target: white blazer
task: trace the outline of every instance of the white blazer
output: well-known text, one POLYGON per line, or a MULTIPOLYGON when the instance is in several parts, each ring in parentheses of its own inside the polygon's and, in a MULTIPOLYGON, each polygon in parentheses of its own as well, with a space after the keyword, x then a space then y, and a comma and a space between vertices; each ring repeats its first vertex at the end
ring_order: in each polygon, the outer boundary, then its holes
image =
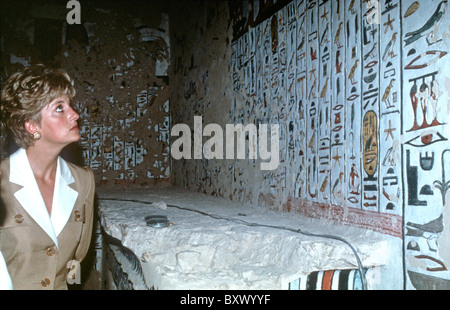
MULTIPOLYGON (((50 237, 58 248, 58 242, 57 237, 66 224, 71 214, 74 205, 78 196, 78 192, 68 186, 75 181, 66 162, 60 156, 58 159, 53 198, 51 215, 49 215, 27 156, 25 149, 21 148, 10 156, 10 174, 9 181, 24 186, 14 194, 14 195, 19 202, 26 211, 50 237)), ((0 256, 0 288, 5 289, 12 288, 11 280, 2 255, 0 256)))

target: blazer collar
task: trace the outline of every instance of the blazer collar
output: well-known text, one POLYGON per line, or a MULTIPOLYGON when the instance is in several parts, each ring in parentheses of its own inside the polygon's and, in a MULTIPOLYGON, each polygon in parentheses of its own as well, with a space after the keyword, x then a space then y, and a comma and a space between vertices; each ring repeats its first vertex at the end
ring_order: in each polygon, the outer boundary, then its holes
POLYGON ((58 161, 54 190, 51 217, 49 215, 44 202, 24 149, 20 149, 10 156, 10 177, 8 181, 24 186, 14 194, 18 201, 26 211, 37 223, 52 239, 58 246, 57 237, 64 227, 70 216, 79 193, 68 185, 75 182, 71 172, 66 162, 59 156, 58 161))

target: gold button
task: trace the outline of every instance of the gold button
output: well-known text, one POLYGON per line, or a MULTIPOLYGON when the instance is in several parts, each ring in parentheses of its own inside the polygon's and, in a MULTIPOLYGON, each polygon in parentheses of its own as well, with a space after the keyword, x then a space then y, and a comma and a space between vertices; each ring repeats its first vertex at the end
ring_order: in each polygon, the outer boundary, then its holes
POLYGON ((55 248, 53 247, 49 247, 48 249, 47 247, 46 254, 49 256, 51 256, 55 254, 56 252, 55 248))
POLYGON ((42 287, 47 287, 49 286, 51 282, 49 278, 46 277, 42 279, 41 282, 42 287))
POLYGON ((73 212, 74 214, 75 221, 80 221, 81 219, 81 212, 78 210, 76 210, 73 212))
POLYGON ((22 215, 21 214, 17 214, 14 218, 16 223, 20 223, 19 224, 23 222, 24 219, 22 215))

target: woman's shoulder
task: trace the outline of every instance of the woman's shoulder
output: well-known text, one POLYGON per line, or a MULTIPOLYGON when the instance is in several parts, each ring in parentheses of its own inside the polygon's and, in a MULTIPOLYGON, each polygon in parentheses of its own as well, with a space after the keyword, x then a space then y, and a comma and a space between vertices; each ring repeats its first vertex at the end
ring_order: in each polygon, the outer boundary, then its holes
POLYGON ((6 157, 1 159, 0 168, 0 178, 1 180, 4 174, 7 175, 8 172, 9 174, 9 157, 6 157))
POLYGON ((91 168, 87 166, 82 166, 75 164, 71 162, 65 161, 71 172, 73 178, 76 184, 76 188, 83 193, 89 196, 95 191, 95 181, 94 174, 91 168))
POLYGON ((2 167, 8 163, 9 163, 9 156, 7 157, 1 158, 1 165, 2 167))
POLYGON ((89 166, 83 165, 78 165, 69 161, 64 160, 64 161, 67 165, 71 171, 71 172, 77 176, 84 178, 94 178, 94 175, 92 170, 89 166))

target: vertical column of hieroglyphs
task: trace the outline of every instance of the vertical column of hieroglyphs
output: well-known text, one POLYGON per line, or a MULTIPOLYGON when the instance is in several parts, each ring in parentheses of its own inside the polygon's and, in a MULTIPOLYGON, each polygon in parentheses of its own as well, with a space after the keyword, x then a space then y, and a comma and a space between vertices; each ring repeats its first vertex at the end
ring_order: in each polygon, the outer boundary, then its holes
POLYGON ((247 67, 248 65, 247 60, 248 54, 247 56, 248 46, 247 42, 248 36, 248 32, 246 32, 239 38, 238 51, 238 67, 240 82, 240 88, 239 95, 235 112, 235 118, 236 122, 242 122, 243 118, 244 109, 247 91, 247 67))
MULTIPOLYGON (((85 156, 86 150, 89 147, 88 142, 88 137, 86 137, 86 130, 90 128, 89 127, 86 120, 79 123, 80 142, 79 143, 81 149, 83 160, 83 164, 85 165, 89 165, 89 159, 85 156)), ((80 116, 81 119, 84 116, 86 112, 82 110, 87 110, 87 107, 84 101, 83 102, 77 101, 78 102, 74 102, 74 107, 77 112, 80 116)))
MULTIPOLYGON (((238 115, 237 124, 246 124, 250 122, 249 117, 249 109, 251 102, 251 86, 252 82, 251 65, 251 59, 254 54, 254 43, 253 36, 251 31, 247 31, 240 39, 244 48, 244 67, 243 69, 244 85, 242 100, 240 103, 240 107, 238 115)), ((234 172, 235 174, 234 185, 233 183, 235 193, 238 193, 237 196, 240 199, 244 190, 243 189, 244 176, 243 171, 252 164, 250 160, 239 160, 234 163, 235 168, 234 172)), ((248 148, 245 153, 248 154, 248 148)), ((248 159, 247 155, 244 157, 248 159)))
MULTIPOLYGON (((258 131, 259 124, 263 123, 267 124, 270 116, 269 112, 270 96, 270 54, 270 25, 266 19, 255 27, 257 33, 256 37, 257 42, 256 46, 257 68, 257 77, 256 94, 257 98, 256 117, 255 123, 258 131)), ((268 185, 270 178, 267 172, 263 171, 265 192, 267 192, 268 185)), ((254 12, 254 13, 256 17, 256 12, 254 12)))
MULTIPOLYGON (((125 156, 124 157, 125 150, 125 146, 124 142, 122 138, 115 135, 113 137, 113 157, 114 163, 113 170, 118 172, 117 177, 116 175, 116 180, 121 180, 122 182, 125 178, 124 170, 124 166, 125 156)), ((123 132, 125 128, 125 119, 118 119, 117 122, 117 126, 120 132, 123 132)), ((113 106, 117 106, 117 110, 122 114, 124 109, 123 103, 120 105, 117 104, 117 100, 112 99, 114 100, 113 106)))
POLYGON ((254 113, 254 122, 258 131, 258 126, 262 121, 263 114, 264 98, 263 79, 264 81, 264 62, 263 47, 264 41, 263 26, 262 22, 254 27, 255 31, 255 80, 255 93, 253 102, 255 104, 253 109, 254 113))
POLYGON ((319 65, 318 56, 319 58, 318 35, 318 5, 317 1, 308 1, 306 15, 306 54, 307 60, 306 65, 307 69, 306 86, 306 124, 306 131, 307 151, 306 156, 307 178, 307 197, 313 201, 317 201, 318 189, 318 152, 317 148, 318 132, 318 101, 319 65))
POLYGON ((253 32, 249 30, 242 36, 243 44, 245 47, 244 56, 245 54, 244 66, 243 71, 244 69, 244 100, 245 101, 241 102, 242 109, 241 118, 242 116, 241 122, 245 122, 245 123, 249 122, 249 118, 250 116, 249 111, 251 103, 251 96, 253 80, 252 67, 252 62, 254 55, 254 39, 253 32))
POLYGON ((238 122, 241 112, 242 114, 243 100, 243 95, 245 92, 245 73, 246 49, 245 42, 246 38, 247 37, 243 36, 233 42, 233 52, 236 56, 235 65, 233 69, 234 95, 233 108, 231 114, 231 118, 233 122, 238 122))
POLYGON ((101 125, 95 125, 91 127, 90 138, 90 146, 89 150, 90 154, 89 159, 90 157, 90 167, 94 170, 98 170, 101 168, 103 159, 102 148, 103 130, 103 126, 101 125))
POLYGON ((82 119, 85 121, 80 122, 79 130, 81 136, 80 141, 80 149, 81 147, 84 163, 85 165, 90 166, 90 128, 91 126, 89 120, 90 115, 89 114, 89 108, 88 110, 89 105, 85 102, 81 103, 82 102, 77 102, 76 109, 80 116, 80 119, 82 119))
POLYGON ((287 67, 287 52, 286 48, 287 32, 287 19, 286 6, 275 14, 277 18, 277 56, 278 60, 277 64, 277 68, 273 71, 276 76, 278 82, 274 84, 276 88, 277 101, 277 108, 272 113, 271 124, 280 124, 279 131, 279 166, 275 171, 279 189, 277 195, 281 195, 285 196, 287 172, 287 148, 288 134, 287 109, 288 103, 286 89, 287 79, 286 75, 287 67), (276 70, 278 74, 275 73, 276 70))
MULTIPOLYGON (((267 90, 266 89, 267 81, 266 83, 267 75, 268 71, 266 67, 265 51, 266 41, 267 37, 265 33, 265 27, 266 23, 263 22, 255 26, 255 38, 256 42, 255 46, 256 70, 256 86, 255 99, 256 103, 255 110, 255 122, 257 130, 260 123, 264 123, 265 115, 265 109, 266 103, 265 99, 267 90)), ((257 15, 255 10, 254 15, 255 16, 257 15)), ((259 148, 259 142, 258 145, 259 148)))
POLYGON ((361 1, 349 0, 345 0, 345 23, 344 23, 346 39, 345 44, 345 59, 346 81, 345 90, 346 94, 345 109, 345 127, 346 133, 345 152, 346 174, 347 178, 346 195, 346 202, 349 207, 361 208, 362 175, 361 168, 361 130, 362 132, 361 115, 361 64, 361 1))
POLYGON ((286 136, 287 147, 286 182, 288 187, 288 193, 289 197, 295 197, 296 189, 295 185, 298 171, 300 164, 296 152, 296 148, 297 134, 299 130, 296 120, 298 119, 298 109, 296 106, 296 38, 296 10, 295 1, 291 1, 285 8, 286 24, 286 83, 285 87, 286 93, 286 110, 287 138, 286 136))
POLYGON ((113 149, 112 144, 113 130, 113 126, 112 126, 105 124, 103 127, 102 144, 103 142, 103 162, 104 160, 102 171, 102 181, 106 182, 106 173, 113 170, 113 149))
POLYGON ((331 26, 331 61, 330 80, 332 93, 331 98, 331 126, 330 141, 331 145, 330 160, 332 169, 330 173, 331 199, 331 203, 338 205, 345 205, 345 183, 346 177, 345 150, 344 146, 345 138, 345 99, 345 53, 345 6, 344 0, 332 1, 331 26))
MULTIPOLYGON (((258 117, 255 110, 257 109, 258 105, 257 95, 258 69, 258 65, 260 57, 258 57, 259 53, 258 52, 259 36, 254 26, 249 29, 249 42, 250 48, 249 52, 250 54, 249 59, 250 75, 249 96, 248 100, 247 117, 247 122, 250 124, 256 124, 256 120, 258 117)), ((251 146, 256 153, 257 151, 257 145, 256 140, 251 141, 249 140, 250 148, 251 146)), ((253 167, 256 165, 256 159, 253 159, 252 163, 253 167)))
MULTIPOLYGON (((169 100, 166 101, 162 104, 155 107, 154 102, 158 100, 158 95, 161 90, 158 86, 153 86, 148 88, 148 99, 149 109, 158 110, 158 114, 162 116, 157 122, 149 120, 146 122, 149 116, 141 118, 141 123, 146 124, 147 122, 147 128, 150 133, 151 130, 151 136, 155 136, 154 141, 158 141, 161 145, 160 149, 162 154, 154 155, 149 164, 152 168, 147 170, 147 178, 164 178, 169 176, 170 168, 168 155, 169 155, 168 143, 169 135, 169 100)), ((134 151, 135 153, 133 161, 133 165, 138 165, 141 158, 137 153, 142 153, 142 149, 139 147, 138 137, 132 137, 132 139, 136 141, 134 151)), ((136 114, 139 112, 136 109, 136 114)))
POLYGON ((444 199, 449 186, 450 167, 449 124, 449 85, 450 75, 449 68, 450 24, 449 5, 447 0, 425 1, 406 0, 401 2, 402 36, 403 98, 402 96, 403 171, 404 187, 405 263, 407 279, 406 288, 429 289, 448 289, 450 285, 450 274, 439 253, 439 239, 444 229, 444 208, 448 208, 448 202, 444 199))
MULTIPOLYGON (((103 176, 102 177, 102 181, 106 182, 108 181, 105 176, 108 171, 114 171, 115 164, 114 151, 114 134, 115 128, 111 124, 115 123, 111 120, 111 116, 108 114, 104 116, 103 120, 106 125, 103 126, 103 143, 104 147, 103 151, 105 164, 104 163, 104 168, 102 172, 103 176)), ((105 98, 109 104, 113 104, 114 101, 113 96, 112 96, 105 98)), ((146 92, 146 103, 148 99, 146 92)))
MULTIPOLYGON (((230 118, 232 122, 236 122, 236 111, 238 107, 238 96, 241 88, 240 73, 239 69, 240 57, 239 58, 240 50, 240 44, 241 44, 240 40, 236 40, 232 42, 231 49, 232 49, 231 56, 231 65, 233 84, 233 99, 232 108, 230 112, 230 118)), ((234 165, 230 163, 228 166, 228 170, 230 178, 230 184, 233 184, 234 180, 234 165)))
POLYGON ((262 52, 261 56, 263 60, 263 69, 262 73, 263 77, 263 105, 259 108, 263 111, 262 116, 262 123, 268 123, 270 119, 271 97, 271 66, 272 56, 271 41, 270 20, 266 19, 261 23, 262 37, 262 52))
MULTIPOLYGON (((158 107, 160 110, 164 111, 164 115, 161 122, 158 126, 159 135, 157 140, 162 143, 162 155, 155 163, 158 169, 159 173, 158 178, 166 178, 170 177, 171 172, 170 157, 170 101, 166 100, 163 104, 158 107)), ((142 156, 140 156, 144 150, 140 139, 136 137, 136 166, 142 162, 142 156)))
MULTIPOLYGON (((262 32, 262 28, 261 24, 254 26, 249 30, 252 31, 253 50, 252 63, 252 81, 250 118, 249 123, 254 123, 258 129, 258 124, 261 120, 263 101, 263 88, 262 90, 263 77, 262 73, 263 71, 262 46, 263 42, 262 41, 263 36, 262 32)), ((258 152, 259 143, 255 143, 256 152, 258 152)), ((254 10, 253 15, 253 19, 258 14, 254 10)), ((252 160, 253 166, 254 168, 256 164, 256 160, 252 160)))
POLYGON ((135 165, 136 167, 135 159, 136 151, 135 153, 136 141, 136 135, 135 131, 130 128, 136 120, 136 110, 137 109, 133 108, 134 104, 128 102, 124 105, 127 112, 127 116, 124 123, 125 129, 127 133, 127 139, 123 142, 124 150, 124 173, 123 177, 127 180, 135 180, 135 165))
POLYGON ((238 40, 236 40, 232 42, 231 47, 231 73, 233 84, 233 99, 232 108, 230 112, 230 116, 231 120, 235 120, 233 118, 235 113, 234 112, 236 108, 236 102, 237 98, 236 97, 240 87, 238 71, 237 72, 238 61, 237 57, 238 49, 238 40))
POLYGON ((296 56, 296 68, 295 77, 296 99, 295 103, 296 113, 295 124, 296 130, 294 135, 295 137, 295 152, 299 165, 296 172, 295 189, 294 197, 306 198, 306 155, 307 151, 306 136, 306 69, 306 0, 294 0, 295 7, 296 19, 296 56))
POLYGON ((258 23, 254 28, 255 52, 254 59, 254 63, 255 69, 254 67, 255 85, 255 90, 253 99, 254 105, 253 109, 254 113, 254 118, 255 124, 258 124, 260 121, 262 113, 262 109, 260 108, 264 105, 263 98, 263 57, 262 59, 263 38, 262 25, 258 23))
POLYGON ((372 13, 378 9, 378 2, 374 7, 367 2, 361 2, 361 27, 362 35, 361 39, 362 67, 362 78, 361 82, 362 86, 361 102, 362 108, 361 130, 362 136, 362 188, 362 207, 366 210, 378 211, 378 204, 379 144, 379 95, 380 91, 379 86, 379 68, 380 64, 379 51, 380 44, 379 39, 380 33, 379 14, 373 15, 372 13))
POLYGON ((279 38, 278 27, 279 29, 278 21, 278 17, 276 13, 270 17, 270 31, 271 47, 270 54, 271 52, 270 73, 271 84, 269 85, 271 91, 270 104, 269 123, 278 123, 278 117, 279 95, 280 91, 279 66, 279 45, 278 47, 279 38))
POLYGON ((249 60, 248 58, 249 66, 249 75, 250 77, 248 105, 249 105, 247 109, 249 123, 254 123, 256 117, 255 113, 255 109, 257 106, 257 73, 258 67, 257 63, 259 58, 257 53, 258 49, 258 35, 256 32, 256 28, 252 27, 249 30, 249 60))
MULTIPOLYGON (((136 95, 136 101, 137 105, 136 110, 136 115, 137 119, 141 120, 144 125, 145 123, 145 130, 151 131, 151 126, 145 120, 149 118, 148 103, 149 99, 148 90, 145 89, 136 95)), ((142 139, 137 137, 136 142, 136 166, 142 163, 147 152, 142 139)), ((106 131, 104 128, 104 135, 106 135, 106 131)), ((147 171, 147 175, 150 174, 150 171, 147 171)))
POLYGON ((379 8, 380 16, 380 99, 379 122, 379 135, 380 139, 379 148, 379 210, 382 212, 392 213, 398 215, 402 215, 401 174, 401 158, 400 151, 401 132, 400 128, 401 118, 401 55, 400 24, 401 20, 400 13, 400 5, 399 1, 382 0, 379 8))
MULTIPOLYGON (((262 42, 262 54, 261 54, 263 61, 263 99, 263 105, 261 108, 263 112, 261 122, 266 124, 270 123, 271 116, 272 102, 272 70, 271 72, 273 57, 273 52, 275 48, 272 43, 275 39, 272 34, 272 28, 276 27, 276 17, 273 23, 271 18, 265 20, 261 23, 262 27, 263 38, 262 42)), ((276 186, 273 185, 274 181, 272 175, 272 171, 264 171, 263 173, 265 181, 267 184, 269 189, 269 193, 274 193, 276 186)))
POLYGON ((317 146, 318 156, 318 193, 317 202, 330 203, 330 171, 331 167, 330 156, 330 151, 331 99, 331 13, 331 1, 321 1, 318 8, 318 59, 319 63, 318 70, 318 90, 317 94, 318 110, 317 126, 318 134, 317 146))
MULTIPOLYGON (((236 107, 234 119, 236 124, 241 124, 244 122, 245 114, 245 108, 247 103, 249 99, 248 93, 249 89, 249 61, 248 63, 250 46, 249 45, 249 32, 247 31, 237 40, 239 41, 238 48, 238 67, 241 84, 239 94, 238 100, 236 102, 236 107)), ((240 198, 240 193, 242 193, 241 178, 242 180, 242 161, 235 161, 231 164, 233 165, 232 184, 231 182, 232 191, 233 195, 238 199, 240 198)), ((234 154, 234 158, 236 158, 236 154, 234 154)))

